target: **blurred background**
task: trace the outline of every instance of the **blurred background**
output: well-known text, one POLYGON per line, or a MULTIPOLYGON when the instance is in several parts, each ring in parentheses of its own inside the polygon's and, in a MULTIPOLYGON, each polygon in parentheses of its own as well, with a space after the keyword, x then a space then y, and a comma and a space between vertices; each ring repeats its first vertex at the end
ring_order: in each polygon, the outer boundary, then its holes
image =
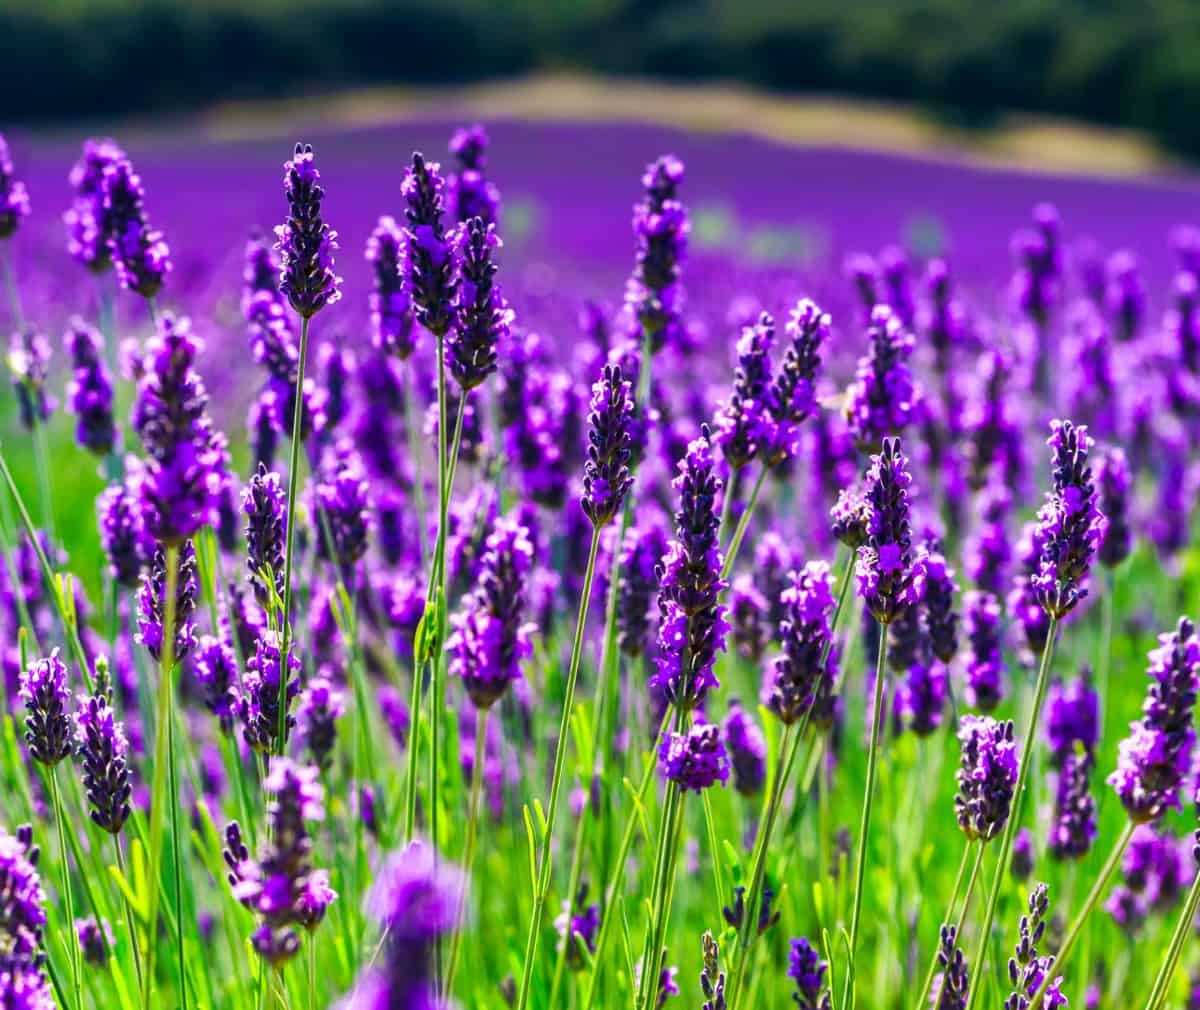
POLYGON ((1040 113, 1140 131, 1166 152, 1200 155, 1200 118, 1185 97, 1200 92, 1200 5, 1188 0, 1013 0, 1004 4, 960 0, 624 0, 251 0, 1 0, 0 5, 0 118, 5 124, 153 115, 205 107, 219 101, 313 95, 351 86, 456 84, 547 73, 584 72, 696 82, 733 82, 784 93, 833 93, 909 103, 936 122, 973 129, 991 126, 1012 113, 1040 113))

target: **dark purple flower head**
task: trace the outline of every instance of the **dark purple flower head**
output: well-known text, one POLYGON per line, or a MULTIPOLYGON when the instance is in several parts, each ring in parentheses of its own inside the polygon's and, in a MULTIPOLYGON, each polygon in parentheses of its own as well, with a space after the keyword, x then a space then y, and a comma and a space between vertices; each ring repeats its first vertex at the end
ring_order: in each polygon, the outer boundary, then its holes
POLYGON ((1093 759, 1086 751, 1069 754, 1057 775, 1054 812, 1047 844, 1048 852, 1057 859, 1081 859, 1087 854, 1096 835, 1096 804, 1089 788, 1093 759))
POLYGON ((331 341, 323 342, 318 350, 317 365, 322 380, 321 384, 324 394, 325 429, 335 429, 347 418, 351 407, 350 388, 356 376, 358 364, 355 352, 344 345, 342 337, 331 341))
POLYGON ((684 327, 682 316, 684 294, 681 278, 690 230, 690 221, 687 211, 678 198, 678 187, 684 182, 684 164, 672 155, 664 155, 649 165, 641 178, 646 196, 634 207, 633 226, 638 246, 634 271, 626 286, 625 302, 636 325, 635 335, 648 341, 652 353, 656 353, 669 343, 677 343, 682 339, 684 327))
POLYGON ((832 638, 831 617, 835 607, 829 565, 824 562, 808 562, 801 570, 790 572, 789 585, 782 595, 784 617, 779 629, 784 652, 769 667, 762 686, 760 701, 786 725, 795 724, 818 700, 831 696, 837 669, 836 656, 831 648, 832 638))
POLYGON ((170 251, 161 233, 150 226, 144 207, 144 192, 140 178, 126 157, 104 166, 102 180, 102 201, 99 230, 107 239, 109 252, 122 287, 148 299, 154 298, 162 288, 166 273, 171 270, 170 251))
POLYGON ((104 179, 106 170, 125 160, 125 154, 112 140, 90 138, 84 141, 80 159, 73 167, 69 175, 69 182, 75 193, 71 208, 64 215, 69 253, 78 262, 97 274, 107 271, 112 265, 109 243, 111 222, 104 212, 104 179))
POLYGON ((660 565, 658 654, 651 686, 671 703, 690 711, 702 702, 709 689, 718 685, 713 669, 717 653, 724 650, 728 627, 720 595, 726 584, 721 575, 723 561, 718 542, 718 519, 714 505, 722 484, 716 476, 709 433, 705 425, 699 438, 691 442, 673 485, 680 495, 680 506, 675 515, 676 539, 671 542, 660 565))
POLYGON ((946 559, 937 544, 932 544, 924 554, 922 607, 926 629, 933 655, 944 663, 950 663, 957 652, 959 615, 955 608, 955 597, 959 589, 954 577, 954 570, 948 566, 946 559))
POLYGON ((667 550, 667 538, 662 526, 652 520, 629 528, 621 548, 620 573, 617 589, 617 606, 616 617, 619 649, 632 659, 642 655, 647 646, 651 630, 653 601, 659 585, 657 569, 667 550))
POLYGON ((453 301, 456 293, 453 235, 447 233, 443 224, 444 184, 438 163, 427 162, 419 152, 414 152, 411 167, 407 170, 400 190, 406 203, 406 220, 405 283, 413 301, 417 320, 434 335, 445 335, 454 321, 453 301))
POLYGON ((1131 341, 1138 336, 1144 318, 1146 306, 1146 291, 1136 257, 1129 250, 1119 250, 1110 256, 1106 265, 1107 281, 1105 291, 1105 307, 1113 322, 1118 341, 1131 341))
POLYGON ((1044 327, 1054 306, 1058 302, 1063 265, 1063 253, 1061 241, 1061 226, 1057 210, 1052 204, 1043 203, 1034 208, 1034 227, 1014 234, 1011 249, 1018 266, 1012 280, 1012 295, 1018 309, 1040 327, 1044 327))
POLYGON ((1099 735, 1099 699, 1092 682, 1090 669, 1085 666, 1078 677, 1067 683, 1057 679, 1050 684, 1046 703, 1046 738, 1052 765, 1060 768, 1080 745, 1086 754, 1094 754, 1099 735))
POLYGON ((751 714, 736 700, 732 698, 727 716, 722 726, 725 744, 733 770, 735 789, 744 796, 754 796, 760 793, 765 782, 767 750, 765 739, 761 730, 751 714))
POLYGON ((1002 645, 1001 605, 993 593, 970 590, 964 597, 964 628, 968 646, 965 669, 967 703, 984 712, 991 712, 1004 697, 1006 676, 1002 645))
POLYGON ((980 589, 999 596, 1006 586, 1013 553, 1013 546, 1007 528, 1007 521, 1012 508, 1012 491, 1001 481, 992 481, 981 491, 976 500, 977 524, 968 535, 963 549, 965 570, 970 580, 980 589))
POLYGON ((1123 858, 1121 869, 1125 883, 1138 897, 1146 912, 1160 912, 1168 910, 1186 891, 1193 879, 1191 865, 1186 865, 1185 845, 1167 829, 1151 824, 1140 824, 1133 832, 1123 858))
MULTIPOLYGON (((1008 975, 1013 991, 1003 1005, 1003 1010, 1028 1010, 1036 993, 1056 963, 1053 955, 1039 956, 1037 947, 1045 934, 1048 911, 1048 895, 1046 884, 1038 884, 1029 895, 1027 914, 1022 916, 1019 927, 1019 938, 1008 964, 1008 975)), ((1058 977, 1048 985, 1041 1005, 1050 1010, 1059 1010, 1068 1004, 1060 989, 1062 978, 1058 977)))
POLYGON ((414 320, 411 297, 404 283, 404 233, 392 216, 381 216, 366 245, 366 258, 372 269, 374 286, 369 298, 372 327, 372 342, 375 348, 405 360, 415 348, 414 320))
POLYGON ((798 450, 800 425, 817 407, 816 382, 821 363, 820 352, 823 344, 829 340, 831 325, 830 316, 811 300, 802 298, 793 309, 786 327, 786 334, 789 340, 783 360, 771 386, 768 400, 771 419, 769 444, 763 447, 764 461, 769 465, 777 465, 794 456, 798 450))
POLYGON ((231 732, 239 703, 238 666, 237 655, 232 645, 226 640, 205 634, 199 640, 195 650, 192 668, 204 704, 218 720, 223 732, 231 732))
POLYGON ((700 978, 700 983, 705 1000, 700 1010, 728 1010, 725 994, 725 973, 720 971, 719 962, 720 950, 710 931, 706 931, 701 937, 703 966, 700 978))
MULTIPOLYGON (((93 916, 86 919, 77 919, 74 924, 77 938, 84 962, 91 966, 103 968, 108 964, 110 953, 113 947, 114 937, 110 924, 105 920, 99 923, 93 916)), ((21 1004, 17 1004, 17 1010, 21 1010, 21 1004)))
POLYGON ((247 241, 244 251, 243 280, 241 303, 242 312, 247 322, 279 320, 285 330, 289 330, 289 324, 286 318, 286 302, 279 290, 281 265, 273 244, 266 235, 255 230, 247 241))
POLYGON ((156 334, 147 342, 142 359, 144 370, 139 383, 131 421, 149 457, 134 470, 131 486, 139 498, 142 518, 149 533, 162 543, 178 544, 215 520, 219 494, 225 472, 225 441, 213 428, 207 412, 208 394, 194 364, 202 344, 192 333, 188 319, 164 314, 156 334))
POLYGON ((30 203, 25 185, 14 177, 14 170, 7 142, 0 134, 0 240, 11 238, 16 231, 22 219, 30 213, 30 203))
POLYGON ((958 734, 961 750, 961 764, 957 776, 959 789, 955 799, 955 810, 960 827, 969 840, 981 839, 985 842, 1000 833, 1008 819, 1017 778, 1018 762, 1011 721, 999 722, 987 716, 964 715, 961 720, 958 734))
MULTIPOLYGON (((42 950, 43 934, 47 921, 45 909, 46 899, 36 867, 39 851, 32 843, 32 828, 25 826, 17 829, 15 837, 0 826, 0 935, 4 940, 5 955, 0 960, 0 974, 10 965, 15 969, 20 965, 39 969, 43 958, 42 950)), ((47 1002, 28 1004, 34 1010, 52 1010, 56 1005, 46 993, 47 1002)), ((17 1010, 25 1010, 25 1005, 17 1002, 17 1010)), ((0 986, 0 996, 5 994, 0 986)))
POLYGON ((1132 532, 1128 513, 1132 476, 1125 454, 1121 448, 1109 448, 1102 451, 1097 459, 1095 474, 1099 510, 1104 517, 1105 523, 1097 554, 1099 562, 1107 567, 1114 568, 1128 557, 1132 546, 1132 532))
POLYGON ((1037 539, 1041 551, 1038 571, 1031 582, 1043 608, 1053 617, 1062 618, 1087 594, 1086 579, 1103 531, 1104 519, 1097 506, 1095 486, 1087 461, 1092 442, 1085 426, 1076 427, 1069 420, 1051 422, 1052 435, 1048 442, 1052 450, 1054 487, 1038 515, 1037 539))
POLYGON ((458 163, 456 170, 449 174, 447 180, 447 209, 451 217, 460 224, 478 216, 486 224, 495 223, 499 211, 500 195, 497 187, 486 178, 488 136, 483 126, 477 124, 454 131, 448 148, 458 163))
POLYGON ((284 186, 289 208, 287 220, 275 229, 280 262, 279 290, 299 315, 308 319, 324 307, 339 301, 341 280, 334 272, 333 254, 337 247, 337 235, 321 217, 322 203, 325 195, 315 163, 311 145, 296 143, 293 159, 285 163, 284 186))
POLYGON ((466 691, 477 707, 488 708, 501 698, 510 684, 521 677, 521 662, 531 654, 531 627, 523 621, 528 583, 533 565, 534 553, 528 530, 513 519, 501 518, 488 538, 474 591, 465 599, 463 609, 452 618, 453 630, 447 643, 450 675, 462 678, 466 691))
POLYGON ((267 471, 261 464, 241 494, 241 510, 246 519, 245 525, 248 578, 260 607, 269 608, 274 597, 283 600, 284 555, 286 526, 286 494, 278 474, 267 471))
POLYGON ((318 676, 311 679, 300 694, 296 715, 298 742, 312 762, 319 770, 324 771, 329 768, 336 739, 336 722, 345 712, 345 700, 342 692, 336 688, 327 677, 318 676))
POLYGON ((14 332, 10 338, 7 362, 18 401, 21 424, 26 430, 32 430, 37 424, 47 422, 56 406, 56 400, 49 394, 46 387, 51 353, 50 344, 42 334, 31 328, 22 328, 14 332))
POLYGON ((864 253, 851 253, 844 261, 842 271, 846 279, 853 287, 864 320, 869 320, 873 309, 881 300, 880 278, 878 266, 873 257, 864 253))
POLYGON ((53 767, 71 754, 74 733, 68 709, 71 701, 67 669, 55 650, 47 657, 32 662, 22 673, 20 679, 20 696, 24 703, 26 711, 24 736, 31 756, 39 763, 53 767))
POLYGON ((914 557, 910 521, 909 489, 911 482, 907 458, 902 454, 899 439, 884 439, 881 452, 873 457, 866 481, 866 494, 871 507, 867 542, 858 548, 855 572, 859 594, 879 623, 889 624, 920 597, 923 559, 914 557))
POLYGON ((630 469, 630 429, 634 409, 630 383, 623 379, 619 366, 605 364, 600 377, 593 385, 589 417, 588 456, 584 468, 582 510, 595 527, 603 527, 615 517, 634 482, 630 469))
POLYGON ((90 696, 81 696, 75 720, 75 741, 92 821, 103 830, 115 835, 121 831, 131 812, 132 778, 129 762, 129 747, 124 728, 112 709, 107 684, 98 683, 96 692, 90 696))
POLYGON ((933 259, 928 264, 924 279, 927 301, 918 314, 918 330, 934 350, 936 370, 944 375, 950 370, 950 354, 963 340, 966 334, 967 322, 962 304, 954 295, 951 274, 948 264, 942 259, 933 259))
POLYGON ((587 903, 588 886, 585 881, 580 887, 573 902, 564 901, 561 914, 556 918, 554 925, 559 937, 568 968, 575 972, 583 969, 588 964, 583 955, 584 948, 590 954, 594 954, 600 923, 599 905, 587 903))
POLYGON ((1193 719, 1200 665, 1200 644, 1191 621, 1181 617, 1174 632, 1160 636, 1160 645, 1149 654, 1151 683, 1143 708, 1143 717, 1131 725, 1131 734, 1120 743, 1117 768, 1107 780, 1114 788, 1131 818, 1140 823, 1156 820, 1168 809, 1180 807, 1180 790, 1188 771, 1195 738, 1193 719))
POLYGON ((1034 866, 1034 855, 1032 834, 1028 828, 1021 828, 1015 833, 1012 852, 1011 869, 1014 878, 1019 881, 1024 881, 1032 874, 1034 866))
MULTIPOLYGON (((158 547, 143 574, 137 600, 137 641, 143 645, 155 660, 161 659, 164 633, 165 609, 165 596, 167 588, 166 556, 163 548, 158 547)), ((176 600, 174 611, 174 659, 180 662, 189 655, 195 643, 196 631, 193 619, 195 614, 198 585, 195 548, 191 540, 183 541, 178 553, 178 570, 175 576, 176 600)))
POLYGON ((937 957, 939 972, 934 979, 930 1003, 931 1010, 965 1010, 968 1003, 970 974, 965 955, 958 943, 958 928, 953 925, 943 925, 940 930, 939 947, 937 957))
POLYGON ((317 557, 333 561, 342 573, 344 580, 366 553, 371 522, 368 483, 360 463, 347 444, 339 444, 332 474, 319 481, 315 489, 317 557))
POLYGON ((153 553, 154 544, 144 528, 137 499, 124 484, 114 484, 106 488, 97 499, 98 522, 101 545, 108 560, 110 574, 118 584, 127 588, 135 588, 139 583, 141 570, 153 553))
POLYGON ((498 347, 508 336, 515 317, 495 280, 497 269, 493 254, 502 245, 493 225, 487 224, 480 217, 473 217, 457 231, 456 250, 461 276, 455 296, 453 323, 447 335, 446 362, 450 373, 465 391, 481 385, 496 368, 498 347))
POLYGON ((1040 602, 1035 583, 1041 561, 1040 525, 1034 520, 1025 524, 1018 541, 1016 553, 1020 566, 1006 599, 1007 609, 1015 625, 1021 628, 1028 649, 1038 654, 1044 647, 1049 633, 1049 617, 1040 602))
MULTIPOLYGON (((244 737, 248 746, 261 753, 274 753, 278 744, 281 662, 280 639, 278 633, 272 630, 263 632, 257 640, 254 655, 247 658, 247 664, 239 702, 244 737)), ((289 708, 299 689, 300 660, 294 649, 289 649, 285 703, 289 708)), ((285 718, 285 735, 289 735, 296 722, 295 715, 289 712, 285 718)))
POLYGON ((686 733, 664 732, 659 749, 659 768, 664 777, 678 784, 684 791, 693 790, 698 793, 720 782, 723 786, 728 780, 730 769, 729 757, 718 725, 697 721, 686 733))
POLYGON ((1163 320, 1163 329, 1166 340, 1167 351, 1176 353, 1180 362, 1189 373, 1200 373, 1200 284, 1197 273, 1183 271, 1176 274, 1172 284, 1172 303, 1163 320))
POLYGON ((916 320, 916 304, 913 288, 911 265, 908 256, 902 246, 890 245, 882 249, 878 257, 879 274, 882 285, 881 300, 892 309, 906 329, 912 329, 916 320))
POLYGON ((879 304, 873 309, 867 335, 869 343, 868 354, 859 360, 855 379, 847 391, 845 402, 845 416, 852 436, 862 451, 871 451, 887 437, 901 434, 912 421, 916 405, 916 392, 908 361, 914 346, 912 335, 888 306, 879 304))
POLYGON ((854 551, 866 544, 869 538, 873 509, 865 487, 857 482, 840 490, 833 506, 830 511, 830 530, 835 539, 848 546, 854 551))
POLYGON ((944 664, 936 660, 922 660, 908 666, 901 681, 897 686, 896 713, 901 725, 921 737, 930 736, 941 726, 949 687, 948 672, 944 664))
POLYGON ((793 996, 799 1010, 828 1010, 830 1003, 830 994, 826 984, 827 964, 819 955, 817 951, 805 937, 790 940, 787 976, 795 985, 793 996))
POLYGON ((729 593, 728 616, 734 647, 739 655, 753 663, 761 661, 765 649, 772 635, 768 622, 769 602, 755 585, 754 578, 748 573, 743 573, 733 580, 729 593))
POLYGON ((769 449, 774 443, 775 424, 771 407, 771 351, 774 341, 774 319, 764 311, 756 324, 744 327, 737 343, 738 362, 731 396, 719 409, 715 424, 715 439, 732 469, 741 469, 758 457, 760 450, 769 449))
POLYGON ((80 319, 75 317, 71 322, 64 338, 65 349, 72 361, 72 377, 67 386, 67 398, 70 411, 77 416, 76 439, 80 446, 102 457, 115 449, 117 438, 113 415, 113 391, 112 378, 102 358, 103 339, 100 333, 80 319))

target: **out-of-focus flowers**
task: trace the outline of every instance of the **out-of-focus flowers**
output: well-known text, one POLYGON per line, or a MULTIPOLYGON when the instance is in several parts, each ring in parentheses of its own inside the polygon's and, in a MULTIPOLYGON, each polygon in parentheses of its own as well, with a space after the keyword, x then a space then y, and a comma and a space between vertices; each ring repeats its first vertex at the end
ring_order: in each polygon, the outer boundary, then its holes
POLYGON ((31 328, 20 328, 10 337, 7 361, 18 403, 21 424, 27 430, 32 430, 37 424, 47 422, 56 406, 56 402, 46 389, 51 353, 49 344, 44 335, 31 328))
POLYGON ((478 216, 486 225, 496 222, 500 204, 500 195, 496 185, 486 178, 487 158, 489 138, 483 125, 475 124, 454 131, 448 148, 457 161, 457 167, 447 176, 447 211, 454 220, 461 223, 478 216))
POLYGON ((144 206, 144 192, 141 179, 127 158, 121 158, 105 165, 102 177, 102 202, 98 232, 106 238, 111 259, 122 287, 151 300, 161 291, 167 273, 172 269, 169 248, 160 231, 151 227, 144 206))
POLYGON ((638 245, 634 271, 626 286, 625 301, 636 327, 636 335, 648 342, 652 353, 681 340, 684 327, 683 319, 684 293, 681 277, 691 225, 688 213, 678 197, 678 189, 685 179, 684 163, 672 155, 664 155, 648 166, 642 178, 645 197, 634 207, 633 226, 638 245))
POLYGON ((15 178, 15 172, 7 142, 3 135, 0 135, 0 240, 11 238, 18 228, 20 223, 30 212, 30 204, 27 190, 23 182, 15 178))
POLYGON ((75 260, 96 274, 104 273, 111 267, 112 261, 109 246, 111 220, 104 212, 104 179, 106 170, 125 160, 127 155, 112 140, 91 138, 84 141, 80 159, 72 168, 69 179, 74 195, 71 208, 64 214, 67 237, 68 251, 75 260))
POLYGON ((902 434, 913 419, 917 395, 908 361, 914 346, 913 336, 888 306, 879 304, 872 311, 867 335, 869 343, 868 352, 858 363, 855 379, 846 393, 845 415, 852 435, 862 451, 871 451, 888 437, 902 434))
POLYGON ((415 348, 416 335, 411 296, 404 283, 404 233, 392 216, 381 216, 366 245, 366 257, 372 269, 374 285, 369 297, 372 328, 372 343, 376 348, 403 360, 407 358, 415 348))
POLYGON ((755 796, 761 791, 766 779, 767 746, 762 732, 752 715, 734 698, 722 727, 725 745, 733 772, 735 789, 744 796, 755 796))
POLYGON ((112 378, 102 358, 103 340, 99 332, 78 317, 71 321, 64 338, 65 350, 71 359, 72 377, 67 386, 67 399, 71 412, 77 416, 76 441, 82 447, 101 456, 113 451, 117 444, 117 434, 113 414, 113 391, 112 378))

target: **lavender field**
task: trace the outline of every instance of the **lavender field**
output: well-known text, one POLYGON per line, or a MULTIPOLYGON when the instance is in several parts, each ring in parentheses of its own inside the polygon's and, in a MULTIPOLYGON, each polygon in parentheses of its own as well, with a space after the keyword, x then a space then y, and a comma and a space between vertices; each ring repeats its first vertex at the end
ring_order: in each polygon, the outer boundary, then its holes
POLYGON ((0 151, 0 244, 12 393, 0 408, 0 1010, 139 1008, 710 1010, 1007 1010, 1199 1007, 1200 756, 1194 755, 1200 559, 1192 546, 1200 459, 1200 179, 1084 179, 641 126, 429 122, 278 138, 9 136, 0 151))

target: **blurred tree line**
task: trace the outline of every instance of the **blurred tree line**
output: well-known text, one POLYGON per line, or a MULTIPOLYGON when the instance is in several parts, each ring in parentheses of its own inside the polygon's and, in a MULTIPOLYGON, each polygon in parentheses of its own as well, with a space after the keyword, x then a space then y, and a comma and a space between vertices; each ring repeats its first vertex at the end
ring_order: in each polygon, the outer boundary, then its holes
POLYGON ((685 79, 732 79, 783 91, 832 91, 915 102, 959 123, 985 125, 1004 110, 1038 111, 1145 129, 1174 151, 1200 155, 1200 3, 1188 0, 802 0, 182 0, 0 0, 0 117, 5 122, 151 113, 232 98, 303 94, 342 85, 392 83, 453 83, 545 69, 584 69, 685 79))

